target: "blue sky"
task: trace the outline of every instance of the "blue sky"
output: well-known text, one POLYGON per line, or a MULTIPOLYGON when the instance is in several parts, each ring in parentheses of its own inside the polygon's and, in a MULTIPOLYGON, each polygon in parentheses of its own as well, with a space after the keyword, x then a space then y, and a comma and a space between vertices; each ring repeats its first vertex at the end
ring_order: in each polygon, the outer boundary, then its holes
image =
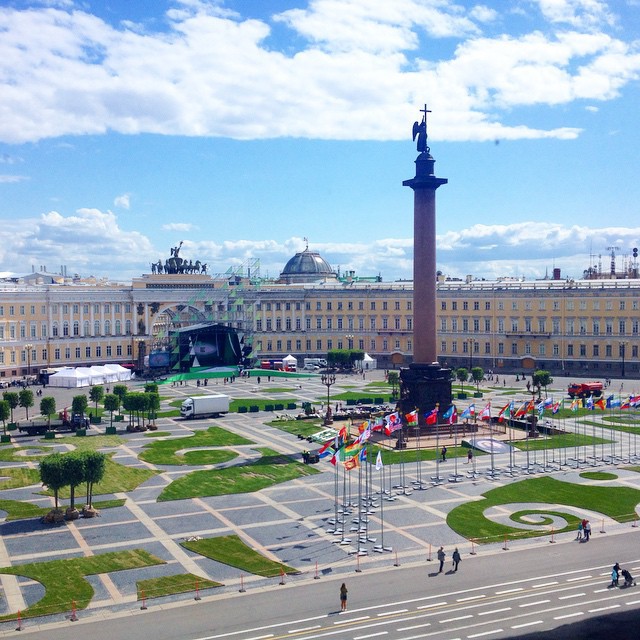
POLYGON ((639 202, 640 0, 491 0, 481 3, 447 0, 78 0, 0 0, 0 273, 23 274, 39 268, 126 280, 149 271, 149 262, 169 257, 169 248, 183 240, 182 256, 207 263, 213 274, 260 260, 261 275, 276 276, 290 257, 307 243, 334 267, 391 280, 411 277, 413 195, 401 182, 413 176, 416 151, 410 131, 425 101, 429 107, 429 143, 439 177, 450 179, 438 192, 438 269, 451 276, 541 278, 558 266, 563 275, 578 278, 591 263, 609 270, 610 247, 616 247, 618 269, 630 263, 631 248, 640 245, 639 202))

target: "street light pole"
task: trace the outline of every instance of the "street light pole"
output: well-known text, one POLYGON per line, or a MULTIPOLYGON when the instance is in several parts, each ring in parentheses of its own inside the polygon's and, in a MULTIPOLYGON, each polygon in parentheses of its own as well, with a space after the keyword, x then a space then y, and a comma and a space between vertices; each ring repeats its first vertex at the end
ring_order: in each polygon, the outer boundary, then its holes
POLYGON ((622 365, 621 374, 624 379, 625 375, 625 358, 626 342, 621 342, 620 345, 620 353, 622 360, 622 365))
POLYGON ((33 347, 34 346, 30 343, 29 343, 25 345, 25 346, 27 358, 27 362, 28 374, 27 374, 30 378, 31 372, 31 351, 33 347))
POLYGON ((468 340, 469 348, 469 370, 470 374, 473 367, 473 346, 474 342, 473 338, 469 338, 468 340))
POLYGON ((336 376, 333 374, 321 374, 321 383, 327 387, 327 409, 324 421, 324 425, 329 425, 333 423, 330 404, 330 388, 336 381, 336 376))

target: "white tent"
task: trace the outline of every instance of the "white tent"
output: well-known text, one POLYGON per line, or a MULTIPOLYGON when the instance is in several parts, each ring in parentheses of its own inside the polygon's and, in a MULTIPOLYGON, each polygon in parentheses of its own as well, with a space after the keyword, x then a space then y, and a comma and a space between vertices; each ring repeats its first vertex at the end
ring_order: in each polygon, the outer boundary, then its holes
POLYGON ((377 360, 371 357, 369 354, 365 353, 361 361, 356 362, 357 367, 362 370, 370 370, 377 369, 377 360))
POLYGON ((283 364, 286 366, 294 365, 297 370, 297 359, 293 356, 290 354, 283 358, 283 364))
POLYGON ((75 388, 80 387, 117 382, 131 379, 131 372, 127 369, 116 364, 111 365, 95 365, 91 367, 81 367, 75 368, 67 367, 60 370, 49 377, 49 385, 55 387, 75 388))
POLYGON ((53 387, 75 388, 79 387, 88 386, 91 384, 91 380, 88 368, 76 368, 66 367, 49 377, 49 385, 53 387))

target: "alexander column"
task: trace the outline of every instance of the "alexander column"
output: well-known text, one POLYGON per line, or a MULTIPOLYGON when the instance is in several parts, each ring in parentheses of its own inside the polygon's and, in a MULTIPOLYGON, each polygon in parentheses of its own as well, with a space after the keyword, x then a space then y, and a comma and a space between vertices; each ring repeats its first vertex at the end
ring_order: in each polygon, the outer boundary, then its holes
POLYGON ((444 413, 452 404, 451 369, 441 367, 437 361, 436 286, 436 189, 449 181, 445 178, 439 178, 434 175, 434 159, 427 144, 427 106, 424 105, 422 123, 415 122, 413 126, 413 139, 417 141, 416 173, 414 178, 403 182, 403 186, 411 187, 414 192, 414 226, 413 313, 413 363, 407 368, 403 368, 400 373, 401 387, 400 407, 403 413, 418 409, 421 428, 425 425, 424 418, 438 403, 440 413, 444 413))

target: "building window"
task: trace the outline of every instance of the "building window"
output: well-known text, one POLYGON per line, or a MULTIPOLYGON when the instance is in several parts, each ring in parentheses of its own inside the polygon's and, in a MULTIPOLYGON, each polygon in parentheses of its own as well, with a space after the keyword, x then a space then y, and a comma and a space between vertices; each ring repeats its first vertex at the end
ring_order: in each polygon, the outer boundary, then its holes
POLYGON ((70 347, 66 347, 65 350, 65 360, 70 360, 71 356, 71 351, 70 347))
POLYGON ((608 345, 605 346, 605 356, 608 357, 612 357, 612 346, 608 344, 608 345))
POLYGON ((580 356, 582 357, 586 357, 586 345, 582 344, 579 347, 580 356))
POLYGON ((321 339, 317 339, 316 342, 316 351, 321 351, 322 349, 322 341, 321 339))
POLYGON ((488 355, 491 353, 491 343, 489 342, 485 342, 484 353, 488 355))
POLYGON ((410 317, 406 319, 407 327, 407 331, 411 331, 413 330, 412 323, 412 317, 411 319, 410 317))
POLYGON ((90 357, 91 359, 91 348, 92 347, 89 346, 85 347, 85 358, 89 359, 90 357))
POLYGON ((326 319, 326 325, 327 330, 333 330, 333 318, 330 317, 326 319))
POLYGON ((458 351, 457 346, 457 341, 453 341, 451 345, 451 352, 455 354, 458 351))
POLYGON ((386 311, 388 310, 388 305, 387 301, 383 301, 383 310, 386 311))
POLYGON ((376 303, 375 301, 371 301, 370 304, 370 309, 371 311, 375 311, 376 307, 376 303))
POLYGON ((332 303, 331 301, 327 301, 326 307, 328 311, 331 310, 332 310, 332 303))
POLYGON ((626 321, 624 320, 619 320, 619 334, 622 335, 626 335, 626 321))
POLYGON ((268 332, 272 331, 272 319, 270 318, 269 317, 266 321, 266 331, 268 332))
POLYGON ((518 347, 517 343, 512 343, 511 348, 511 354, 514 355, 518 355, 518 347))
POLYGON ((560 349, 559 344, 553 344, 552 351, 553 351, 553 355, 557 357, 560 355, 560 349))
POLYGON ((463 301, 463 310, 467 311, 469 307, 468 305, 468 301, 463 301))
POLYGON ((60 360, 61 358, 61 352, 59 348, 55 348, 54 353, 54 359, 56 360, 60 360))
POLYGON ((447 351, 447 345, 446 341, 441 341, 441 353, 446 353, 447 351))
POLYGON ((593 347, 593 357, 599 357, 599 346, 598 344, 594 344, 593 347))
POLYGON ((116 346, 116 356, 121 357, 122 355, 122 346, 123 345, 119 344, 117 345, 116 346))
POLYGON ((486 332, 490 332, 491 330, 491 319, 489 318, 485 318, 484 321, 484 331, 486 332))
POLYGON ((96 348, 96 358, 98 358, 102 357, 102 347, 99 345, 97 345, 96 348))
POLYGON ((573 344, 568 344, 567 347, 567 355, 569 356, 573 356, 574 354, 573 344))
POLYGON ((539 345, 538 352, 540 356, 542 356, 546 355, 546 347, 544 343, 540 343, 539 345))
POLYGON ((75 359, 78 360, 81 358, 81 349, 80 347, 76 347, 75 350, 75 359))
POLYGON ((376 319, 375 317, 371 317, 370 320, 370 330, 375 330, 376 328, 376 319))
POLYGON ((73 335, 76 337, 80 335, 79 325, 79 321, 75 320, 73 323, 73 335))
POLYGON ((327 350, 329 350, 333 349, 333 341, 330 339, 328 339, 327 342, 327 350))
POLYGON ((478 301, 474 301, 473 305, 474 311, 479 311, 480 307, 480 302, 478 301))

